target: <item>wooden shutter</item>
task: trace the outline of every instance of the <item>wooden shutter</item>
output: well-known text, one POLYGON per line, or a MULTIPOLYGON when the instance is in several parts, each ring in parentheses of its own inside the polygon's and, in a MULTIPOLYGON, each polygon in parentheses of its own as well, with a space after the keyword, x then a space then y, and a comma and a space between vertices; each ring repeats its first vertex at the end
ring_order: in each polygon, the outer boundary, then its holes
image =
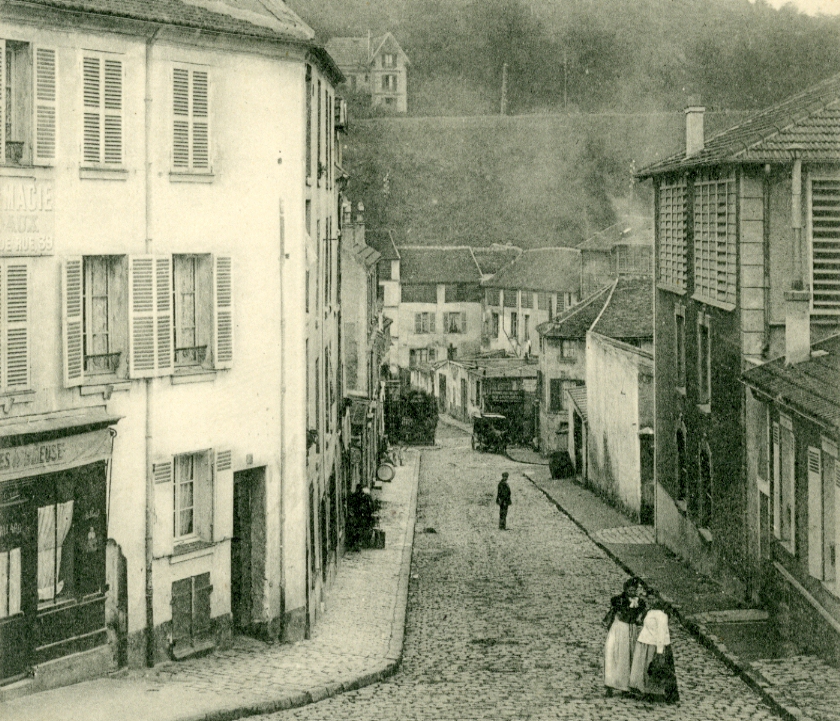
POLYGON ((231 368, 233 361, 234 341, 232 272, 232 258, 228 256, 214 256, 214 364, 215 368, 231 368))
POLYGON ((233 485, 232 454, 230 449, 218 449, 215 454, 213 486, 214 494, 214 511, 212 541, 221 541, 231 538, 233 534, 233 485))
POLYGON ((808 566, 810 575, 816 578, 822 578, 823 571, 822 504, 822 475, 821 452, 820 448, 809 447, 807 453, 808 479, 808 566))
POLYGON ((436 333, 436 312, 429 312, 429 333, 436 333))
POLYGON ((7 261, 5 265, 5 327, 4 331, 5 369, 5 386, 8 390, 28 388, 30 384, 29 295, 29 265, 25 262, 7 261))
POLYGON ((153 550, 154 556, 159 558, 171 555, 173 551, 174 537, 174 487, 173 464, 172 458, 168 458, 154 463, 152 469, 154 480, 154 509, 153 550))
POLYGON ((422 315, 419 313, 415 313, 415 334, 420 334, 422 331, 422 315))
POLYGON ((6 120, 5 114, 6 110, 5 89, 6 70, 5 65, 6 56, 4 39, 0 39, 0 149, 2 149, 2 154, 0 154, 0 164, 5 163, 5 154, 6 140, 5 136, 6 120))
POLYGON ((155 268, 155 339, 156 375, 172 374, 174 367, 174 347, 172 295, 172 256, 156 256, 154 260, 155 268))
POLYGON ((64 370, 64 382, 66 388, 82 385, 84 379, 83 313, 83 259, 79 257, 72 257, 64 260, 62 268, 62 291, 64 370))
POLYGON ((171 627, 172 641, 174 646, 190 646, 192 639, 192 611, 193 579, 190 577, 172 582, 171 593, 172 622, 171 627))
POLYGON ((104 60, 103 75, 103 163, 113 165, 121 165, 123 161, 123 66, 122 61, 108 58, 104 60))
POLYGON ((812 181, 811 215, 813 231, 812 251, 813 259, 812 275, 813 299, 813 314, 820 316, 840 316, 840 243, 840 209, 837 204, 840 199, 840 182, 834 178, 812 181))
POLYGON ((464 310, 464 312, 461 312, 461 325, 460 332, 462 333, 466 333, 467 331, 467 314, 464 310))
POLYGON ((208 170, 210 166, 209 159, 209 98, 208 75, 207 71, 192 71, 192 91, 191 95, 192 103, 192 168, 199 170, 208 170))
POLYGON ((102 88, 101 67, 102 63, 99 57, 87 57, 83 58, 82 74, 83 78, 83 162, 90 164, 100 164, 102 159, 102 88))
POLYGON ((206 572, 193 577, 192 622, 192 633, 193 641, 208 637, 212 632, 211 615, 211 596, 213 588, 210 582, 210 573, 206 572))
POLYGON ((34 117, 33 121, 34 131, 34 150, 33 157, 35 163, 48 163, 54 161, 56 154, 57 120, 57 64, 56 51, 50 48, 36 47, 34 53, 34 117))
POLYGON ((189 80, 189 71, 182 68, 174 68, 173 73, 173 150, 172 163, 174 168, 187 170, 190 166, 190 135, 189 80))
POLYGON ((778 423, 774 422, 772 428, 773 464, 773 524, 774 536, 781 539, 781 471, 780 448, 780 428, 778 423))
POLYGON ((153 377, 155 369, 155 310, 154 257, 150 255, 129 257, 129 332, 130 340, 129 369, 131 378, 153 377))

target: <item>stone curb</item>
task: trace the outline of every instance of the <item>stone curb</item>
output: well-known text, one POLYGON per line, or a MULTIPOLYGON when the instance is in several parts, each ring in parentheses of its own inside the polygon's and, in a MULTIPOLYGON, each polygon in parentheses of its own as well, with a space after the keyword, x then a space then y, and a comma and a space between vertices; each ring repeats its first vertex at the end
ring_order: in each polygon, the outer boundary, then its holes
POLYGON ((403 647, 414 535, 419 479, 422 456, 418 451, 413 474, 404 546, 401 560, 397 595, 395 601, 388 652, 384 658, 385 662, 368 672, 349 681, 314 688, 276 699, 228 709, 220 709, 191 716, 180 717, 177 721, 233 721, 251 716, 268 714, 305 706, 382 681, 396 673, 402 662, 403 647))
MULTIPOLYGON (((680 604, 664 594, 657 591, 657 595, 668 607, 669 611, 689 633, 699 640, 703 646, 711 651, 732 671, 757 693, 774 712, 787 721, 809 721, 810 718, 797 709, 791 708, 774 697, 769 690, 773 685, 747 663, 742 662, 738 657, 728 650, 724 643, 716 636, 706 629, 704 624, 696 622, 682 613, 680 604)), ((622 559, 590 533, 588 529, 544 490, 526 470, 522 474, 562 513, 566 516, 597 546, 615 563, 629 575, 643 577, 626 564, 622 559)))

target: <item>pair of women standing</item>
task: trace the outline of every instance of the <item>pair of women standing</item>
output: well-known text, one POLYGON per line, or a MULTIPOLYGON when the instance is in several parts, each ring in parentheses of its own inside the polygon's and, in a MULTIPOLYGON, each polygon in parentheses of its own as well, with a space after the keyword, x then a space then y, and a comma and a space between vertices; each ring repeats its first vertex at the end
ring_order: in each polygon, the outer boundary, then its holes
POLYGON ((603 622, 609 629, 605 645, 605 683, 608 697, 616 690, 628 693, 639 694, 646 698, 657 699, 673 703, 679 700, 673 655, 670 644, 668 617, 658 599, 648 601, 645 589, 640 580, 634 577, 626 580, 622 593, 611 599, 611 606, 603 622))

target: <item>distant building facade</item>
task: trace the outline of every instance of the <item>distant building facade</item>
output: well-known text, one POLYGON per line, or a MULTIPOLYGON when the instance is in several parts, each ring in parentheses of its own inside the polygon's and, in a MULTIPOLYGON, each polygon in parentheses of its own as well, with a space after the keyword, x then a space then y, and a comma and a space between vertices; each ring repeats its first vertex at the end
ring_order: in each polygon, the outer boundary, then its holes
POLYGON ((326 44, 326 49, 335 60, 345 76, 347 89, 352 93, 362 93, 370 95, 372 107, 385 107, 398 113, 407 113, 407 72, 409 59, 391 32, 374 38, 368 37, 334 37, 326 44))

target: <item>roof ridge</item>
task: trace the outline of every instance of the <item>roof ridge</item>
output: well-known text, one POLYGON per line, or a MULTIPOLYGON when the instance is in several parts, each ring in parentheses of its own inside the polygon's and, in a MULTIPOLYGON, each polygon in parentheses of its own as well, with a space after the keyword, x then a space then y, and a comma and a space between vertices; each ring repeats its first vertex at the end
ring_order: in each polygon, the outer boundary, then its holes
POLYGON ((561 325, 572 318, 594 302, 601 295, 612 286, 606 285, 600 288, 589 296, 565 311, 561 315, 556 317, 547 323, 557 326, 561 325))
POLYGON ((613 282, 609 296, 604 303, 598 315, 590 326, 589 330, 594 329, 598 322, 601 318, 611 301, 618 284, 620 276, 613 282))

